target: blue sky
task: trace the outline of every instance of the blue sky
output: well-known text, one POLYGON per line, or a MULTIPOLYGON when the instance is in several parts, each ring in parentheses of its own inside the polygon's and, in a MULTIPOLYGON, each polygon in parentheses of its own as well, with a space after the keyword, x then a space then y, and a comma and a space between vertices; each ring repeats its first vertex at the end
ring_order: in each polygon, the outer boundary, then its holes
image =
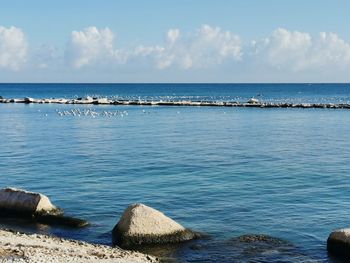
POLYGON ((197 82, 350 82, 350 58, 350 17, 347 12, 350 8, 350 1, 342 0, 310 0, 306 1, 258 0, 186 0, 169 1, 151 0, 143 1, 139 0, 69 1, 37 1, 1 0, 0 19, 0 82, 197 82))

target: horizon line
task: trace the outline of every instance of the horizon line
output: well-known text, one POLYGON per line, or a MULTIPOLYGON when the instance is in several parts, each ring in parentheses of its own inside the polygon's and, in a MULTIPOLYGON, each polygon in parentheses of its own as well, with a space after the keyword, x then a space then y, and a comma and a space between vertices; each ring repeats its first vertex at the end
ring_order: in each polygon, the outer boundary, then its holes
POLYGON ((250 85, 254 84, 267 85, 284 85, 291 84, 310 85, 319 84, 317 85, 328 84, 350 84, 350 82, 0 82, 0 85, 13 84, 68 84, 72 85, 76 84, 77 85, 82 84, 113 85, 155 85, 153 84, 159 85, 163 84, 172 85, 201 85, 205 84, 224 85, 250 85))

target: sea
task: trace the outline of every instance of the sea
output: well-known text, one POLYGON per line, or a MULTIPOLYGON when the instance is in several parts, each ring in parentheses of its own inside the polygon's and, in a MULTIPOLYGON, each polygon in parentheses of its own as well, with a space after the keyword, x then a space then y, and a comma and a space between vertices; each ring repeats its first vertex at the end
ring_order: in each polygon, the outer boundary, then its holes
MULTIPOLYGON (((143 203, 159 210, 188 228, 204 233, 206 238, 163 250, 159 248, 147 252, 162 255, 175 262, 343 262, 327 253, 326 240, 332 230, 350 226, 350 109, 254 108, 169 106, 145 106, 0 103, 0 188, 11 186, 45 194, 68 215, 88 220, 92 225, 79 229, 47 225, 2 218, 0 227, 45 234, 102 244, 111 245, 111 231, 129 204, 143 203), (93 110, 97 115, 61 115, 57 113, 72 110, 93 110), (257 243, 245 242, 241 235, 263 235, 268 237, 257 243)), ((130 100, 243 101, 253 97, 269 102, 322 103, 350 103, 350 84, 101 84, 13 84, 0 84, 0 96, 7 98, 75 98, 91 96, 130 100)))

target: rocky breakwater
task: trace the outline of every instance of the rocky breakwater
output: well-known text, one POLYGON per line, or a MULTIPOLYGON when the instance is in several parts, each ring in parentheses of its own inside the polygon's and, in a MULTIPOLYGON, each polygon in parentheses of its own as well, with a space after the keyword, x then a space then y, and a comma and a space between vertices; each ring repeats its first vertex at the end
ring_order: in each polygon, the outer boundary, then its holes
POLYGON ((5 188, 0 190, 0 215, 3 217, 15 217, 26 218, 37 222, 49 224, 55 224, 68 226, 75 227, 80 227, 85 226, 89 223, 84 220, 65 216, 63 210, 53 205, 48 197, 40 193, 31 192, 20 189, 12 188, 5 188))
POLYGON ((177 243, 194 239, 199 238, 200 234, 185 228, 181 225, 157 210, 142 204, 132 204, 124 212, 119 222, 114 228, 112 232, 113 244, 127 249, 136 248, 143 245, 157 245, 162 244, 177 243))
POLYGON ((333 255, 337 256, 346 257, 350 262, 350 228, 343 228, 345 229, 334 230, 329 236, 327 240, 327 250, 333 255))
POLYGON ((243 107, 266 108, 307 108, 334 109, 350 109, 350 103, 300 103, 278 102, 273 103, 269 102, 260 101, 254 98, 249 99, 247 102, 227 101, 183 101, 143 100, 130 100, 114 99, 91 97, 88 96, 84 98, 69 99, 61 98, 48 98, 36 99, 28 97, 24 98, 4 98, 0 96, 0 103, 23 103, 27 104, 32 103, 42 104, 46 103, 61 104, 82 104, 105 105, 128 105, 151 106, 180 106, 223 107, 243 107))

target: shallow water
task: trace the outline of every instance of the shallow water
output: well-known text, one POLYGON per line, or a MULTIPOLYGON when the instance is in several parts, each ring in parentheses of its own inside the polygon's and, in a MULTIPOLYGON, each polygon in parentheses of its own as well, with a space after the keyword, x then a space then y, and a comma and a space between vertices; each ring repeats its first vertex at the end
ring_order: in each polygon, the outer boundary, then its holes
MULTIPOLYGON (((84 218, 92 222, 92 226, 81 230, 75 230, 39 225, 24 225, 22 229, 36 231, 101 243, 110 244, 110 232, 127 206, 135 202, 142 202, 158 209, 188 227, 210 234, 215 239, 206 250, 193 250, 185 248, 176 254, 184 262, 209 262, 206 256, 212 252, 210 259, 215 260, 215 255, 229 254, 227 249, 220 252, 219 248, 227 247, 216 244, 244 234, 253 233, 267 234, 287 241, 297 248, 297 252, 310 259, 323 262, 331 261, 326 253, 326 240, 331 230, 349 225, 350 195, 348 196, 350 161, 350 112, 346 110, 312 109, 278 109, 183 107, 97 106, 84 106, 36 104, 0 104, 0 135, 1 139, 0 158, 0 187, 13 186, 47 194, 55 204, 61 207, 70 215, 84 218), (127 115, 111 117, 60 117, 55 110, 69 110, 75 108, 92 108, 99 111, 127 111, 127 115)), ((341 96, 329 92, 324 98, 350 97, 350 89, 342 86, 343 92, 341 96)), ((276 253, 273 260, 295 262, 295 257, 276 253)), ((23 89, 12 93, 20 96, 50 97, 27 94, 23 89)), ((253 262, 270 262, 271 255, 267 253, 265 259, 260 257, 253 262)), ((3 226, 21 228, 16 223, 2 221, 3 226)), ((11 95, 5 88, 0 86, 0 94, 11 95)), ((238 258, 231 255, 225 262, 236 262, 238 258)), ((87 93, 82 90, 78 97, 87 93)))

